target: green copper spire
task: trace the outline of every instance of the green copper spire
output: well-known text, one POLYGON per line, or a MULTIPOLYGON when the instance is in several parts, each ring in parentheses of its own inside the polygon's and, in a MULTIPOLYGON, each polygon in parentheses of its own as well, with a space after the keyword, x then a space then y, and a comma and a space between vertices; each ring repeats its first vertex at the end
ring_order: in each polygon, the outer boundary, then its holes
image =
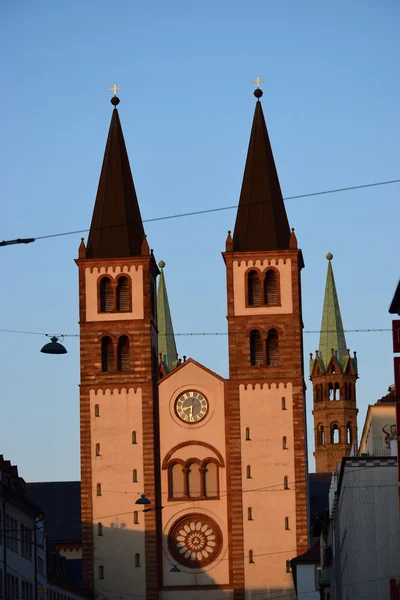
POLYGON ((340 365, 348 355, 343 325, 331 262, 333 255, 329 252, 326 256, 329 262, 328 267, 323 311, 320 337, 319 354, 326 369, 330 361, 332 354, 331 350, 334 350, 340 365))
POLYGON ((177 366, 177 352, 168 298, 164 274, 163 268, 165 267, 165 261, 160 261, 158 265, 161 271, 157 295, 158 334, 158 347, 162 362, 167 372, 169 372, 177 366))

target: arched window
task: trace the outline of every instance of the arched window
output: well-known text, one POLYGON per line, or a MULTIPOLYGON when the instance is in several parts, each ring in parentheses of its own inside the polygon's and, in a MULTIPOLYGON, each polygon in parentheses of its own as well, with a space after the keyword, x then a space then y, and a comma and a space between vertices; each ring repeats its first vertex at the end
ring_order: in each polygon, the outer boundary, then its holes
POLYGON ((349 383, 348 386, 348 399, 351 400, 352 400, 352 390, 353 392, 352 384, 349 383))
POLYGON ((134 511, 133 516, 134 520, 134 524, 139 524, 139 518, 138 511, 134 511))
POLYGON ((263 345, 260 333, 258 330, 252 330, 250 333, 250 364, 253 366, 261 366, 264 364, 264 360, 263 345))
POLYGON ((251 467, 249 464, 246 468, 246 475, 247 479, 251 479, 252 478, 251 471, 251 467))
POLYGON ((334 423, 334 424, 331 425, 331 443, 335 444, 339 443, 340 439, 340 434, 338 425, 334 423))
POLYGON ((102 371, 105 372, 109 372, 114 370, 114 349, 112 341, 109 336, 104 336, 101 341, 101 349, 102 371))
POLYGON ((245 439, 246 441, 250 441, 251 440, 250 433, 250 428, 248 427, 246 427, 245 432, 245 439))
POLYGON ((282 406, 282 410, 287 410, 286 405, 286 398, 284 397, 282 397, 281 402, 282 406))
POLYGON ((279 340, 277 331, 274 329, 269 330, 266 342, 266 361, 267 365, 272 366, 279 366, 279 340))
POLYGON ((196 463, 192 463, 188 466, 187 473, 187 493, 190 498, 194 498, 198 497, 202 495, 200 466, 196 463))
POLYGON ((113 312, 114 308, 113 287, 111 281, 108 277, 103 277, 100 282, 100 287, 99 285, 100 293, 100 312, 113 312))
POLYGON ((98 536, 102 536, 103 535, 102 524, 100 521, 97 526, 97 530, 98 536))
POLYGON ((348 444, 351 444, 353 440, 352 437, 352 426, 351 422, 349 422, 347 423, 346 434, 346 440, 348 444))
POLYGON ((249 563, 252 564, 254 563, 253 555, 253 551, 251 550, 249 550, 249 563))
POLYGON ((101 489, 101 485, 99 482, 96 487, 96 492, 97 496, 101 496, 102 494, 101 489))
POLYGON ((104 567, 103 565, 99 565, 98 569, 98 573, 99 579, 104 579, 104 567))
POLYGON ((141 554, 137 553, 135 555, 135 567, 140 567, 140 555, 141 554))
POLYGON ((96 443, 95 450, 96 456, 100 456, 100 443, 96 443))
POLYGON ((132 482, 138 482, 138 480, 137 469, 133 469, 132 474, 132 482))
POLYGON ((271 269, 267 271, 264 281, 264 304, 272 306, 278 305, 278 286, 277 275, 275 271, 271 269))
POLYGON ((324 445, 325 443, 325 436, 324 427, 325 426, 321 425, 320 430, 320 440, 319 440, 321 445, 324 445))
POLYGON ((248 520, 251 520, 249 521, 253 520, 252 508, 250 507, 248 507, 248 520))
POLYGON ((132 431, 132 444, 137 444, 137 438, 136 431, 132 431))
POLYGON ((204 493, 205 497, 219 497, 218 466, 214 462, 210 462, 205 465, 204 470, 204 493))
POLYGON ((184 474, 182 465, 178 463, 174 463, 169 468, 169 498, 181 498, 185 496, 184 474))
POLYGON ((129 338, 124 335, 119 338, 118 343, 117 351, 118 361, 118 371, 130 371, 130 349, 129 338))
POLYGON ((334 391, 334 387, 332 383, 329 383, 328 386, 328 392, 329 400, 334 400, 334 396, 335 392, 334 391))
POLYGON ((248 306, 261 306, 261 283, 258 271, 253 270, 248 273, 247 277, 248 293, 248 306))
POLYGON ((334 390, 334 394, 335 400, 340 400, 340 387, 338 383, 335 383, 334 390))
POLYGON ((289 530, 289 517, 285 517, 285 530, 289 530))
POLYGON ((100 415, 100 413, 99 404, 95 404, 95 417, 99 417, 100 415))
POLYGON ((285 436, 283 436, 282 441, 282 449, 288 449, 287 446, 287 437, 285 436))
POLYGON ((129 312, 130 308, 130 282, 128 278, 124 276, 118 278, 116 293, 117 296, 116 301, 117 311, 124 312, 129 312))
POLYGON ((288 477, 286 476, 284 476, 284 489, 287 490, 289 489, 288 477))

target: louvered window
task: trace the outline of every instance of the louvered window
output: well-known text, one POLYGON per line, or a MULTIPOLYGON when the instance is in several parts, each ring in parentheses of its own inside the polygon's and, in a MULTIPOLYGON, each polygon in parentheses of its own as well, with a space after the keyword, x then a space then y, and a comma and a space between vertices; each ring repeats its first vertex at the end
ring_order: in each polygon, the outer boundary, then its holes
POLYGON ((111 281, 108 277, 103 277, 100 282, 100 312, 113 312, 114 308, 113 295, 113 289, 111 281))
POLYGON ((102 338, 101 345, 102 372, 107 372, 114 370, 114 349, 112 341, 110 337, 107 336, 102 338))
POLYGON ((276 306, 278 303, 278 286, 277 275, 274 270, 268 270, 265 276, 264 283, 264 304, 272 306, 276 306))
POLYGON ((263 344, 261 338, 260 332, 256 330, 250 331, 250 361, 251 365, 256 366, 262 366, 264 363, 263 348, 263 344))
POLYGON ((268 333, 266 344, 267 365, 272 366, 279 366, 279 340, 277 332, 275 329, 271 329, 268 333))
POLYGON ((127 277, 119 277, 117 285, 117 311, 124 312, 128 312, 130 309, 130 283, 127 277))
POLYGON ((130 347, 129 340, 127 336, 121 336, 118 341, 118 348, 117 352, 118 356, 118 371, 130 371, 130 347))
POLYGON ((250 271, 247 277, 248 277, 247 281, 248 285, 248 306, 261 306, 261 284, 258 272, 256 271, 250 271))

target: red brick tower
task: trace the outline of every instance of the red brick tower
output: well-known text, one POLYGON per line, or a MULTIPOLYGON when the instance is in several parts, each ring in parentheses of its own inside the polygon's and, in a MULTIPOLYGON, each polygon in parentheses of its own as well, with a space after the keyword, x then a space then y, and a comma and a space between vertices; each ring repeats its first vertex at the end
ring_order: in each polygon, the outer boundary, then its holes
POLYGON ((291 575, 287 573, 286 560, 308 548, 307 517, 307 464, 301 294, 300 272, 304 265, 294 232, 290 230, 260 99, 262 91, 258 89, 254 92, 257 99, 233 239, 229 231, 224 256, 227 274, 228 324, 230 376, 227 410, 229 414, 231 518, 232 539, 234 548, 243 548, 244 564, 239 554, 233 567, 236 588, 265 589, 266 582, 271 593, 289 589, 292 585, 291 575))
POLYGON ((357 447, 357 417, 358 411, 356 403, 357 358, 354 352, 354 357, 350 357, 350 352, 347 348, 331 261, 334 255, 327 253, 328 267, 319 348, 315 356, 310 355, 310 377, 313 387, 313 405, 315 445, 316 472, 331 472, 336 471, 336 467, 343 457, 350 454, 353 444, 357 447))
POLYGON ((149 599, 157 597, 158 551, 155 511, 135 512, 135 500, 144 492, 153 504, 161 504, 156 492, 158 456, 156 403, 157 393, 156 385, 158 360, 156 318, 156 278, 159 271, 146 240, 117 108, 118 97, 111 100, 114 105, 88 241, 80 245, 77 263, 79 269, 81 378, 80 393, 81 467, 81 492, 83 559, 83 576, 85 585, 100 592, 110 581, 118 583, 113 590, 120 599, 129 589, 149 599))

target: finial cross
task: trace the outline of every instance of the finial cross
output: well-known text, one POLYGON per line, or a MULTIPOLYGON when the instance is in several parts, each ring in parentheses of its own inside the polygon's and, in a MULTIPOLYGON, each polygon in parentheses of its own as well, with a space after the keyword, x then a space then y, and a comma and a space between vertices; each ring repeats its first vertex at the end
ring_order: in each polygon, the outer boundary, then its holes
POLYGON ((109 91, 113 91, 114 92, 114 96, 118 95, 117 94, 117 91, 120 91, 121 89, 122 88, 118 88, 116 83, 115 82, 112 88, 109 88, 109 91))
POLYGON ((261 80, 257 74, 255 81, 254 79, 252 82, 253 83, 255 83, 258 89, 259 87, 260 89, 260 83, 263 83, 264 81, 265 80, 261 80))

